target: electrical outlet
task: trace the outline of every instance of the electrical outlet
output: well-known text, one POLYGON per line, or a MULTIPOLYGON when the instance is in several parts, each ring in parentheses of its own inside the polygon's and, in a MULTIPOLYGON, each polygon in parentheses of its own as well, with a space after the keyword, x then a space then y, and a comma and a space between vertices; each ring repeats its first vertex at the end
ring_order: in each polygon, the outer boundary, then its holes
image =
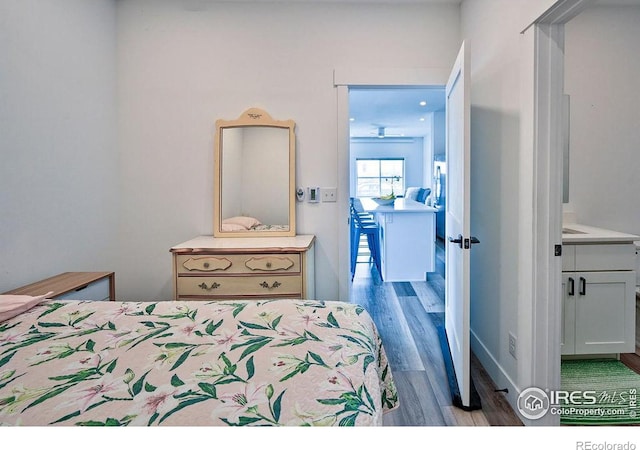
POLYGON ((337 200, 337 189, 335 188, 321 188, 322 201, 325 202, 336 202, 337 200))
POLYGON ((516 338, 510 331, 509 334, 509 352, 513 357, 517 359, 516 356, 516 338))

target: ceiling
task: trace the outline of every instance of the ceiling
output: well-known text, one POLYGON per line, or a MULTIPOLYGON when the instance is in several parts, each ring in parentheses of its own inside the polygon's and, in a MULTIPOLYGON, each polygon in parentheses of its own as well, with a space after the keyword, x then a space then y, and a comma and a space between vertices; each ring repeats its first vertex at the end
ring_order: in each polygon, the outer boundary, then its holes
POLYGON ((373 138, 380 137, 381 132, 386 137, 421 137, 430 133, 430 123, 426 120, 432 112, 444 109, 445 103, 444 88, 351 88, 349 95, 350 134, 351 138, 373 138), (420 101, 427 101, 425 106, 420 105, 420 101))

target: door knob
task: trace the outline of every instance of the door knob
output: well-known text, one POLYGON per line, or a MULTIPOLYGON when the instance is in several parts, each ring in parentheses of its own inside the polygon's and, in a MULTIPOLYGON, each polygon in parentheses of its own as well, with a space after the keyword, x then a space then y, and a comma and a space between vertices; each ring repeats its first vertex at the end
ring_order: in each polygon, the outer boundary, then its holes
POLYGON ((451 237, 448 237, 449 242, 457 244, 461 247, 459 248, 463 248, 463 237, 462 235, 458 235, 458 238, 455 239, 451 237))
POLYGON ((450 237, 448 238, 449 242, 457 244, 462 248, 466 249, 470 249, 472 244, 476 244, 480 243, 479 239, 477 237, 473 236, 469 238, 463 238, 462 234, 457 236, 459 237, 454 239, 455 238, 450 237))

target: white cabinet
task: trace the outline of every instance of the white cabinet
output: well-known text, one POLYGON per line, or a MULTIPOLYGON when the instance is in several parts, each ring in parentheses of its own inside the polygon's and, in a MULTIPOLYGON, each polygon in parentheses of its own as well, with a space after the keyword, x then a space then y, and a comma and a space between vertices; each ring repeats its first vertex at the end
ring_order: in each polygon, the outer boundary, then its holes
POLYGON ((364 211, 374 214, 376 222, 380 225, 379 243, 380 243, 382 279, 386 282, 399 282, 422 281, 426 279, 427 273, 435 271, 435 247, 436 235, 435 208, 422 203, 403 198, 396 199, 393 205, 382 206, 367 198, 361 198, 360 201, 364 211))
POLYGON ((576 355, 635 352, 635 246, 630 244, 579 244, 563 246, 563 268, 562 287, 563 291, 561 349, 562 355, 576 355))
POLYGON ((382 277, 384 281, 393 282, 422 281, 426 279, 427 273, 435 271, 435 215, 431 212, 426 213, 376 213, 376 219, 380 226, 380 244, 382 277))

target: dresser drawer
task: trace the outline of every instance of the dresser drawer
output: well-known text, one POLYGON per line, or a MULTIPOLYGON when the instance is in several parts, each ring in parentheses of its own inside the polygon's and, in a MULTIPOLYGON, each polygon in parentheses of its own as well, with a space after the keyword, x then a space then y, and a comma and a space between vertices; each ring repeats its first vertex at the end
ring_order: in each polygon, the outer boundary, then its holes
POLYGON ((204 275, 260 273, 299 273, 301 269, 300 258, 300 253, 285 253, 281 254, 241 254, 219 255, 176 255, 176 270, 178 275, 185 274, 202 274, 204 275))
POLYGON ((236 297, 259 296, 263 298, 283 296, 293 297, 302 295, 302 277, 298 275, 267 275, 261 276, 214 276, 210 277, 200 276, 188 276, 178 277, 177 284, 178 297, 204 297, 208 298, 221 297, 236 297))

